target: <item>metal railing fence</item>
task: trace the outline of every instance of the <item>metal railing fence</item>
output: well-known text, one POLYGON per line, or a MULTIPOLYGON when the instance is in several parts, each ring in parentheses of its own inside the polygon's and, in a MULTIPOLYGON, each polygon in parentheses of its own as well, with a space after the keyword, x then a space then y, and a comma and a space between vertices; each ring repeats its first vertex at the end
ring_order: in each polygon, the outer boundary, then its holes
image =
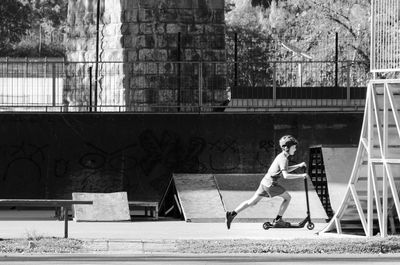
POLYGON ((376 73, 381 72, 399 72, 400 70, 400 15, 399 17, 400 9, 400 1, 375 0, 371 0, 371 53, 370 57, 371 63, 371 71, 376 73))
POLYGON ((232 63, 228 75, 232 90, 232 101, 230 105, 232 108, 243 109, 267 109, 276 110, 283 109, 287 110, 306 109, 312 110, 316 109, 323 110, 355 110, 359 111, 363 109, 365 103, 366 85, 371 76, 368 72, 368 65, 364 62, 340 61, 342 62, 328 61, 274 61, 266 64, 256 63, 232 63))
POLYGON ((98 78, 95 77, 95 62, 74 62, 54 61, 32 62, 27 60, 19 61, 0 60, 0 111, 108 112, 201 112, 226 111, 261 111, 286 110, 363 110, 366 84, 370 77, 365 62, 297 61, 272 61, 263 63, 253 62, 240 63, 228 62, 138 62, 131 63, 119 62, 102 62, 98 64, 99 73, 98 78))

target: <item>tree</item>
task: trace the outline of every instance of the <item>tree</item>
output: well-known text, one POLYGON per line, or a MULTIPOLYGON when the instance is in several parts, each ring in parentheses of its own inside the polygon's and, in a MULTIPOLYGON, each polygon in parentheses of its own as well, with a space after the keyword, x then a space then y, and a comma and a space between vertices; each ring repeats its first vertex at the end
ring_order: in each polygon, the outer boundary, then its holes
POLYGON ((67 16, 67 9, 68 1, 62 0, 2 0, 0 3, 0 14, 1 18, 0 25, 0 56, 59 56, 64 53, 64 49, 62 41, 62 35, 67 16))
MULTIPOLYGON (((249 1, 243 0, 236 0, 234 8, 226 15, 227 35, 226 49, 227 49, 228 58, 234 58, 234 46, 237 45, 238 57, 238 62, 233 65, 238 69, 238 75, 236 80, 230 80, 231 83, 245 84, 254 87, 260 86, 264 84, 266 79, 269 79, 272 74, 269 61, 273 60, 274 50, 270 48, 274 41, 270 35, 264 33, 260 21, 267 11, 263 6, 253 6, 249 1), (235 44, 235 33, 238 39, 235 44)), ((231 70, 235 67, 229 67, 231 70)), ((232 74, 228 76, 234 76, 232 74)))
POLYGON ((6 47, 11 43, 17 42, 21 40, 22 36, 26 35, 29 28, 30 28, 32 19, 32 10, 29 5, 25 5, 20 2, 16 0, 2 0, 0 3, 0 18, 1 16, 0 25, 0 44, 2 48, 6 47))
POLYGON ((340 37, 344 39, 343 45, 345 45, 351 49, 351 55, 347 55, 348 59, 356 59, 365 61, 369 61, 369 57, 370 15, 370 0, 358 0, 338 1, 330 0, 322 2, 314 0, 310 0, 313 9, 316 10, 316 14, 322 23, 317 24, 317 30, 326 33, 327 29, 324 30, 324 26, 331 25, 328 29, 338 32, 340 37))
POLYGON ((65 23, 67 14, 67 9, 68 1, 62 0, 28 0, 35 14, 36 19, 37 23, 44 23, 56 28, 63 25, 65 23))
MULTIPOLYGON (((297 54, 284 49, 282 44, 284 44, 311 56, 313 61, 333 61, 335 57, 335 35, 337 31, 339 38, 339 61, 352 60, 363 61, 365 74, 369 71, 369 16, 370 0, 328 0, 324 1, 316 0, 254 0, 250 1, 242 0, 231 0, 235 2, 235 6, 226 16, 227 28, 244 36, 241 40, 242 51, 239 51, 240 61, 264 62, 266 68, 268 60, 303 60, 297 54), (249 52, 256 50, 251 47, 256 47, 258 52, 249 52)), ((261 82, 251 82, 251 76, 255 76, 256 71, 250 67, 240 73, 243 77, 247 73, 248 82, 253 83, 261 82)), ((328 69, 323 69, 324 74, 334 71, 334 64, 328 69)), ((272 71, 262 69, 257 72, 268 73, 272 71)), ((332 75, 327 79, 332 80, 332 75)), ((260 76, 257 80, 263 80, 260 76)), ((277 72, 286 72, 282 70, 277 72)))

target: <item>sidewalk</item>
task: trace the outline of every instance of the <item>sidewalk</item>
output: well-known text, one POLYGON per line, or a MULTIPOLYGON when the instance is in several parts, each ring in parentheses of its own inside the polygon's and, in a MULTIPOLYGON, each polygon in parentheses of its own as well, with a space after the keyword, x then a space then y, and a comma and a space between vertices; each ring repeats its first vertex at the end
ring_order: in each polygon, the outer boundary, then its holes
MULTIPOLYGON (((187 223, 183 221, 161 221, 106 222, 79 222, 69 221, 69 238, 80 239, 88 242, 97 251, 102 251, 110 253, 138 253, 167 252, 174 249, 176 241, 183 240, 230 240, 245 239, 252 240, 275 239, 288 239, 349 238, 356 238, 360 236, 348 235, 339 235, 335 233, 326 233, 318 235, 317 233, 325 227, 327 223, 315 223, 314 231, 306 228, 294 229, 274 229, 264 230, 261 223, 232 223, 231 229, 227 230, 225 223, 187 223)), ((51 220, 0 220, 0 238, 6 239, 15 238, 26 238, 30 236, 63 237, 64 229, 64 225, 63 221, 51 220)))

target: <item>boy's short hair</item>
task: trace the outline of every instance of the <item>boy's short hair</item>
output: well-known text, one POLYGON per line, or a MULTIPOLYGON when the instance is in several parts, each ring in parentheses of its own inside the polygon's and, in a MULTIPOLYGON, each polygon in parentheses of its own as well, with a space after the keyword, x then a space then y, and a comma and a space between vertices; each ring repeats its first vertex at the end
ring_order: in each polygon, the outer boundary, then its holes
POLYGON ((280 147, 282 148, 286 147, 290 148, 291 146, 299 144, 298 143, 298 141, 291 135, 284 135, 279 141, 280 147))

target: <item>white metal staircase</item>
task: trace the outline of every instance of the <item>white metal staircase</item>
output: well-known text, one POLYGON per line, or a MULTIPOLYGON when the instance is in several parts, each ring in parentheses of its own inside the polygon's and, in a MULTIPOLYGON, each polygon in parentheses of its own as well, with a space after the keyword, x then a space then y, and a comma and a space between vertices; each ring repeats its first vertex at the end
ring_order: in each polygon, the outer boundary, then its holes
POLYGON ((368 85, 366 104, 362 129, 357 153, 353 168, 343 200, 339 209, 334 209, 335 213, 329 224, 320 232, 325 232, 335 230, 339 233, 347 231, 354 233, 358 231, 364 232, 366 236, 371 236, 378 232, 383 236, 387 236, 388 220, 391 221, 392 232, 395 228, 394 216, 400 216, 400 206, 398 194, 400 179, 400 80, 372 80, 368 85))

